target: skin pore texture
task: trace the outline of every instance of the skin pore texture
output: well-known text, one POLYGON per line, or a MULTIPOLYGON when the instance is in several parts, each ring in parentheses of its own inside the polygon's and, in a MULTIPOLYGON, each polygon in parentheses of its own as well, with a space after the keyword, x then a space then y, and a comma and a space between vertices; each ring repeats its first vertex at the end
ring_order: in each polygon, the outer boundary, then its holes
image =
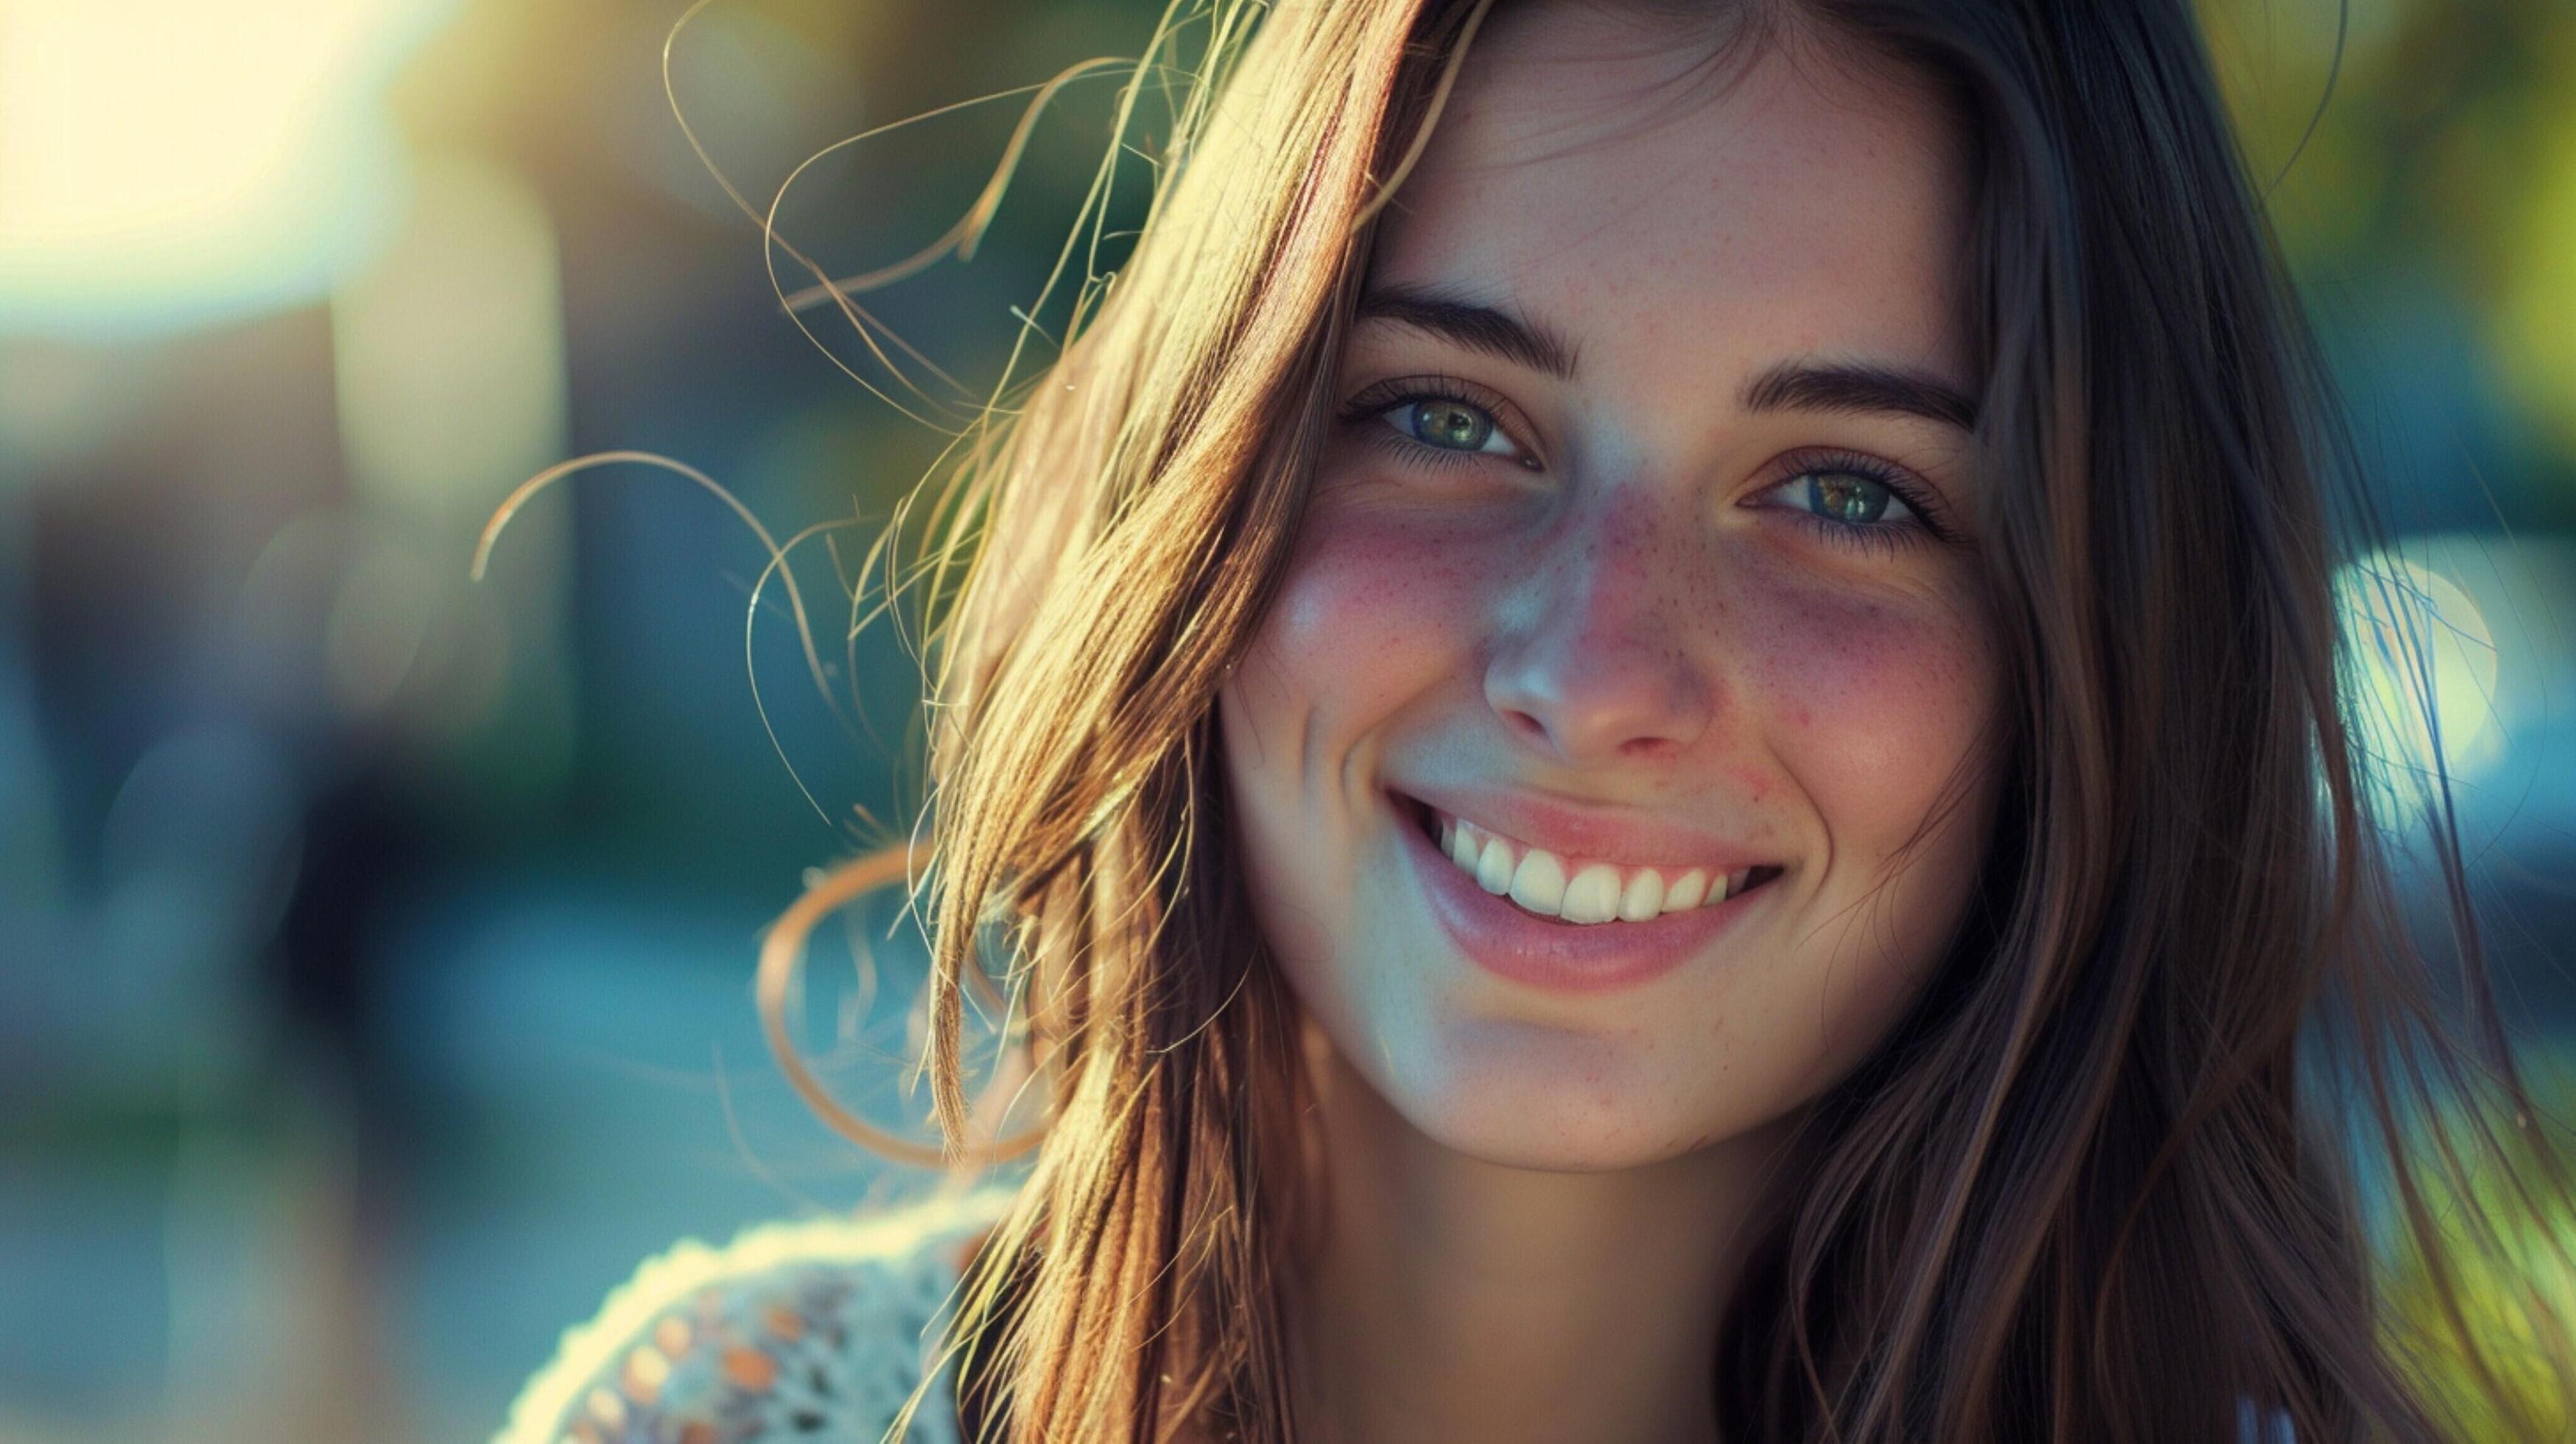
POLYGON ((1714 1440, 1709 1360, 1747 1234, 1797 1172, 1786 1146, 1804 1107, 1857 1064, 1915 995, 1966 912, 1991 821, 1998 679, 1978 579, 1966 429, 1901 400, 1976 391, 1957 311, 1969 182, 1951 116, 1930 92, 1827 35, 1796 35, 1718 63, 1710 23, 1567 5, 1500 12, 1477 40, 1431 144, 1382 224, 1304 528, 1281 590, 1218 704, 1237 843, 1259 920, 1305 1012, 1320 1104, 1314 1148, 1325 1225, 1292 1307, 1303 1434, 1317 1440, 1714 1440), (1412 800, 1429 791, 1491 810, 1552 803, 1629 861, 1754 857, 1780 869, 1675 968, 1615 988, 1549 988, 1480 967, 1441 924, 1412 800), (1457 305, 1491 308, 1565 354, 1460 337, 1457 305))

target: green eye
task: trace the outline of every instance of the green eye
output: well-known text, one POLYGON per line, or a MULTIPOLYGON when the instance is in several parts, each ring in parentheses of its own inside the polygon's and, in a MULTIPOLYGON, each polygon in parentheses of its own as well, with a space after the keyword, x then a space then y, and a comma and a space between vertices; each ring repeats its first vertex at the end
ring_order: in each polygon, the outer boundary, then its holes
POLYGON ((1414 439, 1439 449, 1469 452, 1484 450, 1495 434, 1494 420, 1477 408, 1457 401, 1429 398, 1412 401, 1397 410, 1398 427, 1414 439))
POLYGON ((1806 499, 1815 514, 1846 524, 1867 525, 1882 521, 1891 505, 1904 512, 1904 504, 1887 484, 1853 472, 1810 472, 1806 477, 1806 499))
POLYGON ((1917 494, 1900 475, 1876 475, 1882 463, 1856 456, 1849 459, 1833 458, 1794 459, 1785 464, 1786 475, 1765 490, 1760 506, 1785 511, 1800 527, 1829 543, 1892 556, 1902 547, 1926 541, 1949 541, 1951 535, 1919 509, 1913 499, 1917 494))

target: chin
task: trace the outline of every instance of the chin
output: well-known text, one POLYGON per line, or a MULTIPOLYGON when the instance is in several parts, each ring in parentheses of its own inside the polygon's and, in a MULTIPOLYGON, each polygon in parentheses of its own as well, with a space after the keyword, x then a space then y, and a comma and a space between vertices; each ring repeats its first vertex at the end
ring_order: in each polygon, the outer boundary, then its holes
POLYGON ((1368 1079, 1391 1109, 1426 1138, 1454 1152, 1494 1165, 1553 1172, 1602 1172, 1653 1165, 1688 1151, 1711 1137, 1702 1121, 1673 1115, 1677 1080, 1651 1075, 1632 1041, 1541 1024, 1484 1019, 1450 1025, 1439 1042, 1417 1038, 1405 1049, 1388 1040, 1394 1056, 1408 1059, 1393 1076, 1368 1079))

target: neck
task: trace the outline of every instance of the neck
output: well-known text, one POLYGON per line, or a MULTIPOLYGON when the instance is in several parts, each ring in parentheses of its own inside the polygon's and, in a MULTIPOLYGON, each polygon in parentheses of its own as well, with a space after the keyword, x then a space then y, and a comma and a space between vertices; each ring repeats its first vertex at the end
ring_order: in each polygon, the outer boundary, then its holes
POLYGON ((1489 1163, 1445 1148, 1402 1118, 1328 1046, 1317 1066, 1321 1222, 1295 1305, 1299 1413, 1306 1437, 1335 1444, 1438 1438, 1704 1444, 1718 1439, 1712 1374, 1719 1322, 1766 1199, 1790 1119, 1666 1160, 1615 1171, 1551 1172, 1489 1163))

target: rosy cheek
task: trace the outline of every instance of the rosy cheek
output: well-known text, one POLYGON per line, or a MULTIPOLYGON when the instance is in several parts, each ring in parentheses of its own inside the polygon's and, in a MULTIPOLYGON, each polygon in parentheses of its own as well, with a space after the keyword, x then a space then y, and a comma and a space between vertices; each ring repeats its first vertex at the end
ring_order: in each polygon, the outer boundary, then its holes
POLYGON ((1452 675, 1467 676, 1498 550, 1457 529, 1384 514, 1335 515, 1318 510, 1309 523, 1256 643, 1253 684, 1269 689, 1270 699, 1350 725, 1364 726, 1452 675))
POLYGON ((1977 612, 1953 599, 1801 585, 1769 589, 1743 607, 1734 620, 1748 684, 1766 714, 1779 764, 1812 802, 1840 854, 1882 856, 1911 835, 1956 767, 1991 725, 1991 661, 1977 612))

